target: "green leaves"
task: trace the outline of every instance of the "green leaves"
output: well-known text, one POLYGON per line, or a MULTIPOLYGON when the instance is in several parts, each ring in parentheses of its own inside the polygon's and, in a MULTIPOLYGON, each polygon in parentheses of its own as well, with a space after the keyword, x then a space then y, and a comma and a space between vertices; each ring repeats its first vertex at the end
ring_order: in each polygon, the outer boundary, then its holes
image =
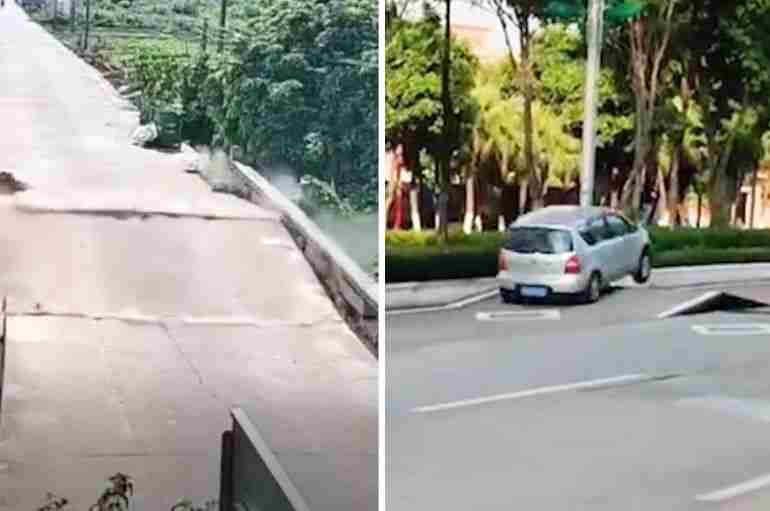
MULTIPOLYGON (((424 149, 433 154, 440 150, 443 121, 441 95, 441 47, 443 35, 438 19, 430 17, 418 22, 402 22, 393 34, 386 48, 386 137, 390 144, 406 143, 415 154, 424 149)), ((475 82, 474 75, 479 64, 465 44, 455 40, 452 44, 452 69, 450 74, 454 112, 457 120, 455 131, 452 135, 454 147, 459 148, 466 142, 475 118, 477 106, 470 94, 475 82)))

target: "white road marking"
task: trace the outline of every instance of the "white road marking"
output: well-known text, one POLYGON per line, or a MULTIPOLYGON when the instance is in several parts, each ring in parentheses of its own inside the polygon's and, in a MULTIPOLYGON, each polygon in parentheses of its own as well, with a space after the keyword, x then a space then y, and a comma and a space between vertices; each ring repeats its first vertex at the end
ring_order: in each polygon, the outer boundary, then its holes
POLYGON ((472 296, 462 300, 445 305, 439 306, 420 307, 407 309, 386 310, 386 315, 400 315, 424 313, 446 311, 459 309, 469 305, 484 301, 499 294, 499 290, 495 289, 478 295, 472 296))
POLYGON ((756 491, 766 486, 770 485, 770 474, 757 478, 709 493, 697 495, 694 500, 705 502, 722 502, 742 495, 747 493, 756 491))
POLYGON ((647 381, 655 378, 645 374, 630 374, 613 377, 554 386, 542 387, 510 393, 494 395, 486 397, 464 400, 414 408, 412 413, 427 413, 457 408, 480 405, 495 402, 507 400, 511 400, 570 391, 574 391, 595 388, 604 386, 647 381))
POLYGON ((678 305, 658 315, 658 319, 665 319, 679 314, 683 311, 691 308, 713 299, 722 293, 718 291, 710 291, 693 299, 678 305))
POLYGON ((770 335, 770 324, 747 323, 723 324, 699 325, 691 325, 692 330, 701 335, 708 336, 747 336, 770 335))
POLYGON ((526 321, 549 320, 561 320, 560 310, 556 309, 549 309, 547 310, 526 310, 506 311, 480 312, 476 313, 476 321, 498 322, 507 321, 526 321))

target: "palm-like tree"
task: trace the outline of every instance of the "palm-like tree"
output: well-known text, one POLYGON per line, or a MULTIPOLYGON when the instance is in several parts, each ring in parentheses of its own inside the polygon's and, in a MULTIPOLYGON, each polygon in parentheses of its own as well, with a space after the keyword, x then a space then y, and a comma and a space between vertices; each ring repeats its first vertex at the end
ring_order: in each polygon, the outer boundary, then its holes
MULTIPOLYGON (((506 97, 501 81, 505 78, 498 71, 486 69, 482 72, 473 93, 479 107, 479 114, 473 133, 472 164, 466 174, 467 197, 472 201, 472 184, 484 162, 494 162, 499 171, 501 180, 506 183, 518 183, 520 187, 518 211, 523 211, 527 201, 528 184, 537 177, 544 186, 533 188, 539 191, 532 198, 533 209, 543 207, 545 194, 549 186, 567 187, 572 185, 578 177, 580 142, 568 132, 565 121, 549 107, 537 100, 532 104, 533 118, 533 138, 534 162, 538 176, 526 172, 524 129, 524 98, 519 95, 506 97)), ((471 203, 466 209, 466 232, 472 224, 474 208, 471 203)))

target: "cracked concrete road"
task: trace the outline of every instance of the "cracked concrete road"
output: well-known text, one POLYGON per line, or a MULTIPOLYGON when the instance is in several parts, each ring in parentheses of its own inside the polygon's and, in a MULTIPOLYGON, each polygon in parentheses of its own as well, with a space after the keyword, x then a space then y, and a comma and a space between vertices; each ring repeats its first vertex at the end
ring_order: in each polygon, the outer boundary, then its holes
POLYGON ((93 70, 78 60, 11 3, 0 13, 0 172, 8 172, 30 188, 17 194, 0 196, 0 294, 8 295, 10 317, 0 435, 0 510, 35 510, 49 491, 68 498, 81 510, 94 503, 109 476, 119 471, 135 477, 137 509, 168 509, 181 498, 198 502, 218 496, 220 435, 229 425, 229 408, 240 405, 262 431, 313 510, 375 509, 377 504, 377 377, 375 360, 340 319, 308 265, 275 215, 267 209, 210 190, 198 177, 185 173, 183 158, 132 147, 128 138, 139 120, 93 70))

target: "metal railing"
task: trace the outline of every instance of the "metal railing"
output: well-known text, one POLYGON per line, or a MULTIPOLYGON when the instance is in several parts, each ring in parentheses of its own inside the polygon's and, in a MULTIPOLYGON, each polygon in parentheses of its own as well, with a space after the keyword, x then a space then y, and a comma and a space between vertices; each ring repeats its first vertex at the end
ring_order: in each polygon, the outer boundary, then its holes
POLYGON ((263 510, 278 511, 309 511, 309 507, 288 475, 255 426, 250 420, 244 411, 236 407, 231 412, 233 424, 231 430, 224 433, 222 439, 222 450, 219 511, 259 511, 263 510))

